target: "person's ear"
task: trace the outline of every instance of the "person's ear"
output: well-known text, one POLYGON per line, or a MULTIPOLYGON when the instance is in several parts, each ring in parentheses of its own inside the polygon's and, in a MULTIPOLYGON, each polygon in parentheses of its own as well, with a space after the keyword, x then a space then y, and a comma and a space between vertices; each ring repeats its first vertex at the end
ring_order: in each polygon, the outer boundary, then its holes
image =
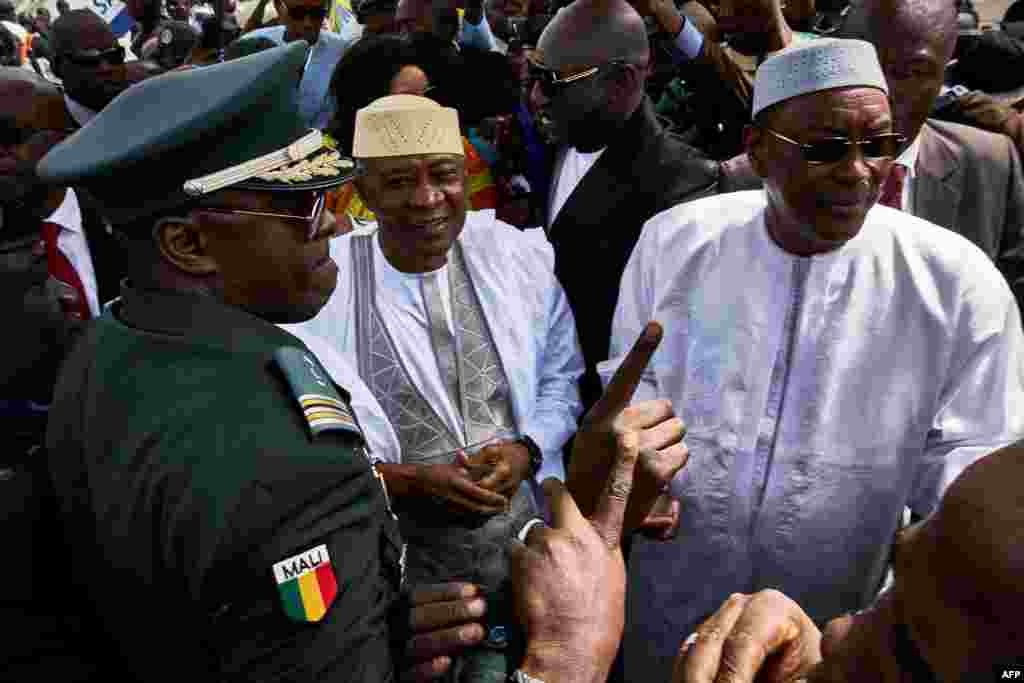
POLYGON ((614 106, 627 99, 638 90, 642 90, 646 72, 645 68, 637 65, 629 64, 622 64, 609 75, 608 83, 609 87, 607 92, 609 103, 614 106))
POLYGON ((206 276, 217 272, 219 267, 208 248, 208 236, 197 224, 187 218, 177 217, 169 217, 158 221, 154 228, 154 235, 163 258, 184 273, 195 276, 206 276))
POLYGON ((760 127, 753 124, 745 126, 743 133, 743 140, 745 151, 750 161, 751 166, 756 174, 760 177, 764 178, 766 174, 763 145, 765 136, 760 127))

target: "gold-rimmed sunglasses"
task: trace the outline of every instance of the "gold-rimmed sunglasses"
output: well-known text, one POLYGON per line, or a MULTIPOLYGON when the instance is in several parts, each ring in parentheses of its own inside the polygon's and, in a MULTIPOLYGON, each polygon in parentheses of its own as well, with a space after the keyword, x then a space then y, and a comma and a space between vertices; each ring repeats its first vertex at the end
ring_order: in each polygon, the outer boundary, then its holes
POLYGON ((854 141, 848 138, 836 137, 828 138, 810 143, 801 143, 765 126, 760 126, 761 129, 778 139, 799 148, 804 159, 809 165, 820 165, 837 163, 846 157, 852 147, 859 147, 864 157, 870 161, 878 161, 895 158, 898 154, 900 146, 905 142, 905 138, 897 133, 885 133, 854 141))
POLYGON ((558 72, 542 64, 534 57, 527 56, 528 68, 528 77, 531 82, 537 82, 545 97, 552 98, 572 84, 592 77, 604 69, 613 66, 624 65, 628 63, 620 60, 613 60, 601 65, 590 67, 563 77, 559 76, 558 72))
POLYGON ((315 191, 313 205, 308 215, 301 215, 284 212, 256 211, 213 207, 198 207, 192 210, 199 212, 207 212, 232 215, 239 215, 276 218, 288 220, 303 221, 307 223, 306 240, 310 242, 321 236, 322 229, 321 225, 326 203, 326 191, 315 191))

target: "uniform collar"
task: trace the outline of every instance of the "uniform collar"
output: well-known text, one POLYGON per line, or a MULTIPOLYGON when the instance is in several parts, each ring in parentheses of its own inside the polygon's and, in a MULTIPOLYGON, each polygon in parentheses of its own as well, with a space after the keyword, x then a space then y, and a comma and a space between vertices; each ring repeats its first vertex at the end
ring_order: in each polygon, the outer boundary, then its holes
POLYGON ((275 348, 284 345, 303 346, 297 339, 277 326, 236 307, 226 305, 208 296, 169 291, 136 288, 126 281, 122 283, 121 298, 113 305, 113 316, 117 322, 141 332, 185 338, 192 343, 238 352, 263 352, 269 347, 275 348))

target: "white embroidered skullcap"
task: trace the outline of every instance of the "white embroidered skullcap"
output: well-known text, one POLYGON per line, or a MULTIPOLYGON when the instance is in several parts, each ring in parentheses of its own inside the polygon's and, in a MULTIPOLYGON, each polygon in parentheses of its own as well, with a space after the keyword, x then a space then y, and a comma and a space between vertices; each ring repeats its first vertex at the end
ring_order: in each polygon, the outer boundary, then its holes
POLYGON ((465 156, 457 111, 452 108, 447 108, 428 98, 412 95, 393 95, 380 98, 369 105, 357 111, 353 144, 353 158, 372 158, 432 154, 452 154, 465 156))
POLYGON ((888 88, 874 46, 870 43, 860 40, 823 38, 814 40, 783 50, 762 63, 756 72, 753 99, 753 117, 769 106, 803 94, 845 87, 874 87, 888 93, 888 88))

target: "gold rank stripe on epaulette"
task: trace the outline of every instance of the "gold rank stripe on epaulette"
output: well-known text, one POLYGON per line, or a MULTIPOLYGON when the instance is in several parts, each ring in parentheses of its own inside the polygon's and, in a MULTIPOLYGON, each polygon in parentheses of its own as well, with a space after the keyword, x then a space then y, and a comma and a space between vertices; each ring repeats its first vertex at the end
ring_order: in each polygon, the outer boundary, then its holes
POLYGON ((326 429, 341 427, 352 429, 358 429, 357 425, 349 408, 339 401, 327 396, 316 394, 307 394, 299 398, 306 419, 314 436, 326 429))
POLYGON ((311 437, 315 437, 325 431, 334 430, 347 431, 363 439, 362 434, 350 405, 339 393, 330 376, 313 354, 306 350, 295 347, 281 347, 274 352, 273 356, 275 364, 282 372, 309 428, 311 437))

